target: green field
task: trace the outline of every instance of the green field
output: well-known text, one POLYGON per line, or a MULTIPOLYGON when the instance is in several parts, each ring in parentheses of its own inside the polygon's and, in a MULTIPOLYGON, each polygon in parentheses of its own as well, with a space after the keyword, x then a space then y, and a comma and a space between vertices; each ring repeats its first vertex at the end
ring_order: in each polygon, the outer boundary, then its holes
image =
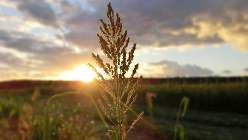
MULTIPOLYGON (((180 119, 180 123, 184 126, 185 136, 185 140, 248 140, 248 85, 247 78, 225 79, 217 78, 187 79, 146 79, 136 92, 139 94, 134 110, 137 112, 144 111, 145 115, 132 130, 129 135, 129 139, 172 139, 176 115, 181 98, 185 96, 189 98, 190 101, 186 116, 180 119), (150 117, 148 111, 145 94, 152 91, 155 95, 153 99, 153 110, 154 116, 150 117)), ((85 139, 105 139, 106 128, 96 109, 88 97, 89 94, 96 100, 98 97, 98 91, 94 83, 71 82, 57 81, 14 81, 10 82, 0 82, 0 140, 13 139, 30 139, 41 140, 45 137, 48 125, 51 130, 50 135, 52 139, 70 140, 85 139), (47 102, 51 96, 72 91, 77 91, 82 94, 74 94, 67 95, 53 99, 48 105, 47 102), (46 123, 47 107, 49 108, 49 124, 46 123)), ((130 122, 136 116, 132 113, 129 113, 130 122)))

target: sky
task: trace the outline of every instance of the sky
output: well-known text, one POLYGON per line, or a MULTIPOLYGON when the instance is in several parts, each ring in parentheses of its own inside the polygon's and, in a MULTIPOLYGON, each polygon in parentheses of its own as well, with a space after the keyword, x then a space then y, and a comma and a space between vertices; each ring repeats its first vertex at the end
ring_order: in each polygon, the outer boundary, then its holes
MULTIPOLYGON (((140 0, 112 0, 112 6, 115 12, 119 13, 122 20, 124 29, 128 30, 128 34, 131 39, 131 44, 137 42, 137 48, 135 55, 134 64, 139 62, 139 66, 138 74, 147 77, 187 77, 210 76, 248 76, 248 1, 246 0, 140 0)), ((0 81, 8 80, 29 79, 56 79, 67 80, 63 75, 70 74, 89 63, 95 64, 91 56, 91 52, 101 54, 96 35, 99 31, 99 19, 101 18, 106 21, 106 11, 109 0, 0 0, 0 81)))

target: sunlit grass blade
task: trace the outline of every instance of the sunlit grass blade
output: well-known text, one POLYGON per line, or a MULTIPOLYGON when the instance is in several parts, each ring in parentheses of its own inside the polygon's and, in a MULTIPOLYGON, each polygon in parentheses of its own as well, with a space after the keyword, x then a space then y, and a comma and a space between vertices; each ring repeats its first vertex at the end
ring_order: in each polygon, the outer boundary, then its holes
MULTIPOLYGON (((94 106, 97 112, 97 113, 101 119, 104 124, 104 125, 107 129, 109 126, 106 121, 104 117, 100 111, 96 103, 92 97, 91 95, 87 94, 83 94, 79 92, 65 92, 67 93, 63 93, 54 95, 48 99, 46 106, 44 122, 43 133, 43 140, 51 140, 51 126, 50 115, 50 111, 51 103, 54 99, 62 97, 69 95, 75 94, 79 94, 84 95, 89 98, 92 103, 94 106)), ((96 131, 101 129, 95 129, 95 130, 91 132, 92 134, 96 131)))
POLYGON ((189 98, 185 97, 183 97, 180 102, 178 112, 177 111, 177 116, 174 128, 174 135, 173 140, 177 140, 177 136, 178 134, 180 138, 181 139, 179 140, 184 140, 182 139, 181 138, 184 138, 184 131, 183 126, 179 124, 180 117, 180 113, 182 117, 184 117, 186 113, 189 102, 190 101, 189 98), (178 133, 178 128, 179 130, 179 135, 178 133), (183 111, 180 110, 184 109, 183 110, 183 111))

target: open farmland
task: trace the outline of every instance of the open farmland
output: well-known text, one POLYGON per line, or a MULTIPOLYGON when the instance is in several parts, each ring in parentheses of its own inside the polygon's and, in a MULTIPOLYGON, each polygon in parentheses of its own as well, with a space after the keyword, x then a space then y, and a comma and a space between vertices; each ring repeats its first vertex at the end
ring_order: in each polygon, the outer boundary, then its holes
MULTIPOLYGON (((246 77, 238 78, 186 78, 164 79, 145 79, 141 85, 137 90, 138 96, 137 103, 134 108, 135 112, 145 111, 144 120, 140 120, 129 135, 128 139, 172 139, 175 121, 180 99, 185 96, 191 100, 185 117, 180 119, 180 123, 184 126, 185 140, 195 140, 199 139, 204 140, 244 140, 248 139, 248 112, 247 108, 248 102, 248 83, 246 77), (153 100, 153 117, 150 118, 145 95, 148 92, 154 93, 153 100)), ((51 139, 106 139, 105 134, 106 129, 96 109, 88 97, 90 94, 95 100, 98 96, 98 91, 94 82, 89 83, 85 83, 78 81, 10 81, 10 82, 0 82, 0 136, 3 140, 11 136, 11 139, 43 139, 45 134, 44 130, 46 130, 45 119, 47 114, 46 107, 49 107, 49 114, 51 133, 51 139), (51 96, 72 91, 76 91, 81 94, 71 94, 55 98, 48 105, 47 102, 51 96)), ((129 113, 130 119, 135 117, 133 113, 129 113)))

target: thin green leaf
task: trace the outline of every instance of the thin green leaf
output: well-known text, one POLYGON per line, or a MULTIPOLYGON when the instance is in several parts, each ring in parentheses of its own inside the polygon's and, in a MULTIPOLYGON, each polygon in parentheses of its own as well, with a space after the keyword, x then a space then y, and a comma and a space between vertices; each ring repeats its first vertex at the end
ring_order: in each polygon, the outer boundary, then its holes
POLYGON ((188 105, 190 101, 190 99, 186 97, 182 97, 184 98, 182 99, 180 104, 182 105, 183 104, 184 105, 182 113, 182 117, 184 117, 186 113, 188 106, 188 105))
POLYGON ((179 138, 180 140, 184 140, 184 127, 181 125, 179 125, 179 138))
POLYGON ((17 110, 12 109, 14 110, 11 110, 10 115, 9 113, 8 118, 10 118, 15 115, 16 111, 17 110))

